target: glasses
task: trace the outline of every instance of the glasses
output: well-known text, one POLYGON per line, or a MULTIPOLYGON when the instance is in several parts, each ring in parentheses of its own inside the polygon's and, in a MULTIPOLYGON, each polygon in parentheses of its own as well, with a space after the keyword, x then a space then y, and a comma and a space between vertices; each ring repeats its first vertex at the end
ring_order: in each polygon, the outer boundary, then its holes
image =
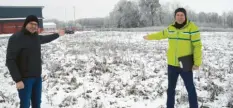
POLYGON ((30 22, 29 24, 32 26, 38 27, 38 24, 36 23, 30 22))

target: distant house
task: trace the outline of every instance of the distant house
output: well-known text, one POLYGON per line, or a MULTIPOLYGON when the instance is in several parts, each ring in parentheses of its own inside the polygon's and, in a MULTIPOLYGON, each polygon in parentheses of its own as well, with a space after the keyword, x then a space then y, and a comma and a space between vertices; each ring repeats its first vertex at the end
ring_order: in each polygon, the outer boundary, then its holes
POLYGON ((57 25, 53 22, 44 22, 43 25, 43 32, 55 32, 57 29, 57 25))
POLYGON ((24 21, 28 15, 34 15, 38 17, 39 21, 39 33, 43 28, 43 19, 42 12, 43 6, 0 6, 0 34, 6 34, 13 33, 18 31, 22 28, 24 21))

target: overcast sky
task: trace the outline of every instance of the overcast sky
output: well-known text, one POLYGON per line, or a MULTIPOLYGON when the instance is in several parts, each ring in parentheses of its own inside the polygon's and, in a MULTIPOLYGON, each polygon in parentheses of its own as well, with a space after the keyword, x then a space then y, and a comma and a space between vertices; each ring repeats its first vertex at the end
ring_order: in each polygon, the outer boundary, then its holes
MULTIPOLYGON (((107 16, 110 11, 114 8, 114 5, 120 0, 0 0, 0 5, 4 5, 29 6, 45 6, 43 10, 43 15, 45 19, 55 18, 61 20, 70 20, 74 19, 74 6, 75 8, 75 18, 81 18, 98 17, 102 17, 107 16)), ((189 7, 193 10, 197 12, 203 11, 206 12, 216 12, 220 14, 224 11, 228 11, 233 10, 233 0, 160 0, 160 4, 164 4, 168 2, 178 2, 183 6, 187 6, 189 7)), ((130 0, 133 1, 135 0, 130 0)))

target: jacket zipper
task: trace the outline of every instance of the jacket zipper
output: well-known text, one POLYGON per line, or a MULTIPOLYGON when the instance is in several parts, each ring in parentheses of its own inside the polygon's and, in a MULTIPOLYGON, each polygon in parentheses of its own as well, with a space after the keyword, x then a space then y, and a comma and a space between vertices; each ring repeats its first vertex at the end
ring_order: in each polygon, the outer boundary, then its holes
POLYGON ((176 30, 177 31, 176 40, 176 45, 175 58, 175 65, 177 65, 177 53, 178 47, 177 49, 178 43, 178 36, 179 32, 180 31, 176 30))

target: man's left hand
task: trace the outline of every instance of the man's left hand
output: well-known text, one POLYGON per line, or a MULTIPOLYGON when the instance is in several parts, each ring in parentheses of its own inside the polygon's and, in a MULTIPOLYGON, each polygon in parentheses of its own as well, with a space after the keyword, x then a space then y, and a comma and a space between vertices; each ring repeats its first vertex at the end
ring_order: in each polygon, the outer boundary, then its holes
POLYGON ((58 30, 59 37, 60 36, 64 36, 65 35, 65 31, 63 30, 58 30))

